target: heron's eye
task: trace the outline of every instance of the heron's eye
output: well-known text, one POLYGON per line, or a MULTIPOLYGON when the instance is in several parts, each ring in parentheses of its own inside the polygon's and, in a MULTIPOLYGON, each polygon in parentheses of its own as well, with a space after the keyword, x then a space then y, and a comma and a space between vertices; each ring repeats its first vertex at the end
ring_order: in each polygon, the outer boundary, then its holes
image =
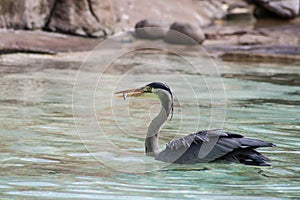
POLYGON ((144 86, 144 91, 147 92, 152 92, 152 88, 150 86, 146 86, 145 88, 144 86))

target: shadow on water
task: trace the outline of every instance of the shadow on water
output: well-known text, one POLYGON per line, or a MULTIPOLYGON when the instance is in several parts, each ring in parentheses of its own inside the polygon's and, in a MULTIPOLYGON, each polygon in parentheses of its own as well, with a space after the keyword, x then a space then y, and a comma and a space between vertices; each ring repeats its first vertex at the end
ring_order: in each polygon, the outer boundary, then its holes
POLYGON ((294 86, 300 86, 300 74, 274 74, 270 75, 260 74, 222 74, 222 77, 225 78, 231 78, 245 80, 255 81, 259 82, 263 82, 281 85, 294 86))
POLYGON ((248 99, 246 100, 239 100, 238 102, 239 106, 247 107, 255 105, 271 104, 284 105, 291 105, 300 106, 300 101, 296 100, 295 101, 293 100, 275 99, 248 99))

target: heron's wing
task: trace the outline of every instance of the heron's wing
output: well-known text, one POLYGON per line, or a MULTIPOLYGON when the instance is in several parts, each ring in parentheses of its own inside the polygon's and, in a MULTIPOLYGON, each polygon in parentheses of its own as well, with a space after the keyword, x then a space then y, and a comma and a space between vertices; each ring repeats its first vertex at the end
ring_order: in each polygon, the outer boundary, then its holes
MULTIPOLYGON (((193 144, 202 144, 202 142, 209 142, 209 138, 213 137, 228 136, 228 134, 218 129, 214 130, 210 130, 208 131, 206 130, 197 132, 197 133, 192 134, 185 136, 181 138, 170 141, 166 144, 166 148, 173 150, 179 149, 183 147, 189 147, 193 144)), ((243 136, 236 134, 237 135, 241 137, 243 136)))
POLYGON ((253 148, 268 146, 272 146, 272 144, 264 141, 248 138, 246 138, 241 135, 220 130, 212 130, 208 131, 203 131, 196 133, 171 141, 167 144, 166 149, 161 152, 157 155, 156 159, 166 162, 178 163, 183 164, 205 162, 210 162, 222 158, 230 153, 239 149, 253 148))

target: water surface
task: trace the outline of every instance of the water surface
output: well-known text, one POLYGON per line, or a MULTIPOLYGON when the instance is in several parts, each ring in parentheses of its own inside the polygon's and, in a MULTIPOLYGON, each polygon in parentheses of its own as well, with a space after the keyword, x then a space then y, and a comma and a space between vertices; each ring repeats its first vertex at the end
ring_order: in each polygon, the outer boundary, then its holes
MULTIPOLYGON (((21 55, 7 55, 1 57, 0 124, 0 160, 1 164, 0 179, 0 199, 130 199, 244 199, 299 199, 300 183, 300 141, 299 137, 300 75, 298 66, 269 64, 249 64, 217 63, 219 74, 210 72, 200 67, 200 73, 191 68, 174 55, 148 54, 128 55, 117 61, 99 78, 100 63, 83 68, 80 74, 86 82, 80 82, 80 87, 87 89, 73 91, 74 81, 81 62, 72 60, 75 56, 65 60, 57 57, 21 55), (159 109, 159 103, 154 100, 124 100, 111 98, 115 90, 139 86, 154 80, 166 80, 176 94, 175 111, 172 121, 168 121, 161 133, 161 148, 169 140, 198 130, 211 128, 215 125, 246 135, 275 143, 277 147, 261 149, 272 161, 273 167, 253 167, 231 164, 162 165, 144 156, 144 135, 149 122, 159 109), (90 95, 94 94, 94 116, 98 123, 90 126, 86 120, 90 117, 89 106, 84 104, 76 105, 90 95), (74 124, 72 100, 81 112, 77 116, 77 130, 74 124), (212 107, 219 118, 211 120, 212 107), (93 129, 93 125, 102 127, 99 133, 93 129), (89 87, 91 81, 100 79, 98 83, 92 83, 95 87, 89 87), (140 166, 147 166, 143 174, 140 166), (159 67, 155 67, 152 63, 160 63, 159 67), (15 62, 21 59, 27 62, 15 62), (224 87, 226 94, 225 103, 224 98, 224 87)), ((211 61, 206 58, 192 56, 188 58, 202 66, 211 65, 211 61)))

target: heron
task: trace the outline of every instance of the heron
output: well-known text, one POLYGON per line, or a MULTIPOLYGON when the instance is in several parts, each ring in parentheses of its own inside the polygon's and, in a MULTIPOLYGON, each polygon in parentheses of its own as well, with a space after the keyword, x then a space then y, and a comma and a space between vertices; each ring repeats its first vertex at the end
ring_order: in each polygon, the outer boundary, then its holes
POLYGON ((145 150, 146 156, 152 156, 156 160, 169 163, 184 164, 207 163, 211 162, 236 163, 247 165, 262 166, 271 166, 270 159, 256 150, 258 147, 271 147, 276 146, 272 143, 261 140, 249 138, 237 133, 229 132, 222 129, 207 130, 203 130, 168 142, 164 150, 160 150, 158 140, 159 133, 162 127, 170 115, 173 116, 174 104, 174 95, 168 85, 164 82, 157 81, 148 84, 142 87, 116 92, 114 96, 123 98, 132 97, 155 98, 160 100, 161 105, 161 109, 159 113, 151 122, 148 127, 145 142, 145 150))

